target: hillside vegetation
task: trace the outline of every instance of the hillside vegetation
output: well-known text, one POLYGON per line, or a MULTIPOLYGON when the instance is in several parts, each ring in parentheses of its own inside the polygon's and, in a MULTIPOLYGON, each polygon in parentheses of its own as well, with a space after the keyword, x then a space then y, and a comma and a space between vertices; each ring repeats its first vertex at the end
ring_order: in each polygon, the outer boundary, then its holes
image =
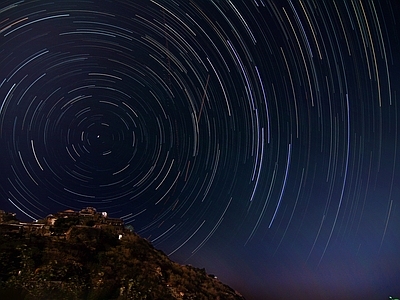
POLYGON ((61 228, 51 229, 59 236, 47 236, 34 233, 8 232, 4 229, 0 236, 0 299, 94 299, 243 299, 243 297, 232 289, 201 269, 188 266, 183 266, 171 261, 164 253, 154 248, 147 240, 143 239, 135 233, 126 229, 122 235, 117 235, 106 227, 101 228, 79 225, 72 221, 68 227, 65 222, 58 222, 61 228))

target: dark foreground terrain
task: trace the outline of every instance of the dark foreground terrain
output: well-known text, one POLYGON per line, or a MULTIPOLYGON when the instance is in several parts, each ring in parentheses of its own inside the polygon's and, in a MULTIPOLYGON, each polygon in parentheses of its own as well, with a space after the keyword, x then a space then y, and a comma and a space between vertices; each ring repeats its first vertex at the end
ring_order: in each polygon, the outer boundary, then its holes
POLYGON ((165 254, 155 248, 146 240, 129 230, 124 229, 123 234, 117 235, 112 228, 78 224, 70 221, 71 226, 66 226, 66 222, 56 222, 54 227, 47 234, 41 234, 15 229, 17 224, 15 220, 0 223, 0 299, 122 299, 244 299, 241 295, 222 283, 203 269, 180 265, 171 261, 165 254))

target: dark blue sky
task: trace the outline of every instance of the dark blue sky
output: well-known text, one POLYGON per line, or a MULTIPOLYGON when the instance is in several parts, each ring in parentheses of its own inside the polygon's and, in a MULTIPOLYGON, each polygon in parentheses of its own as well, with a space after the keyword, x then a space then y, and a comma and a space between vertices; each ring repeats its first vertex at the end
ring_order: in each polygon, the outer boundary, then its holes
POLYGON ((175 261, 206 269, 250 299, 352 299, 356 298, 384 299, 391 295, 400 296, 400 222, 398 218, 400 198, 399 133, 400 44, 399 1, 162 1, 104 1, 3 1, 0 7, 0 199, 1 209, 17 212, 20 219, 38 219, 56 211, 93 206, 123 220, 175 261))

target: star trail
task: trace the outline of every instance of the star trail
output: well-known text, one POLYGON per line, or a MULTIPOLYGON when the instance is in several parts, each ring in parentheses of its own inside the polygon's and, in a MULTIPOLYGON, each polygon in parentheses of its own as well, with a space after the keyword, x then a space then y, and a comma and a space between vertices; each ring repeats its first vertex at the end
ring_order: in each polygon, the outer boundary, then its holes
POLYGON ((400 202, 398 148, 400 68, 399 1, 224 0, 44 1, 2 1, 0 8, 0 183, 1 209, 17 212, 20 219, 40 219, 55 211, 91 206, 123 220, 174 260, 206 269, 250 299, 281 299, 288 296, 297 299, 350 299, 360 295, 371 300, 400 295, 400 222, 398 218, 400 202))

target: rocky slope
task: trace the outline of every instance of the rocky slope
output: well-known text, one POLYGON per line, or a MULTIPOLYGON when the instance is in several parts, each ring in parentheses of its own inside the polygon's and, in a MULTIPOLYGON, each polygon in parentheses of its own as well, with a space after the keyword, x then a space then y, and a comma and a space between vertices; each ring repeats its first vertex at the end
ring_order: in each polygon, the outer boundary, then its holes
POLYGON ((244 299, 241 295, 212 276, 207 274, 204 269, 200 269, 189 266, 183 266, 173 262, 163 253, 155 248, 146 240, 129 230, 125 230, 121 238, 112 231, 108 231, 107 228, 97 228, 92 226, 72 225, 68 228, 68 234, 45 236, 34 232, 28 233, 9 229, 9 224, 1 229, 0 240, 0 299, 7 299, 122 299, 244 299))

